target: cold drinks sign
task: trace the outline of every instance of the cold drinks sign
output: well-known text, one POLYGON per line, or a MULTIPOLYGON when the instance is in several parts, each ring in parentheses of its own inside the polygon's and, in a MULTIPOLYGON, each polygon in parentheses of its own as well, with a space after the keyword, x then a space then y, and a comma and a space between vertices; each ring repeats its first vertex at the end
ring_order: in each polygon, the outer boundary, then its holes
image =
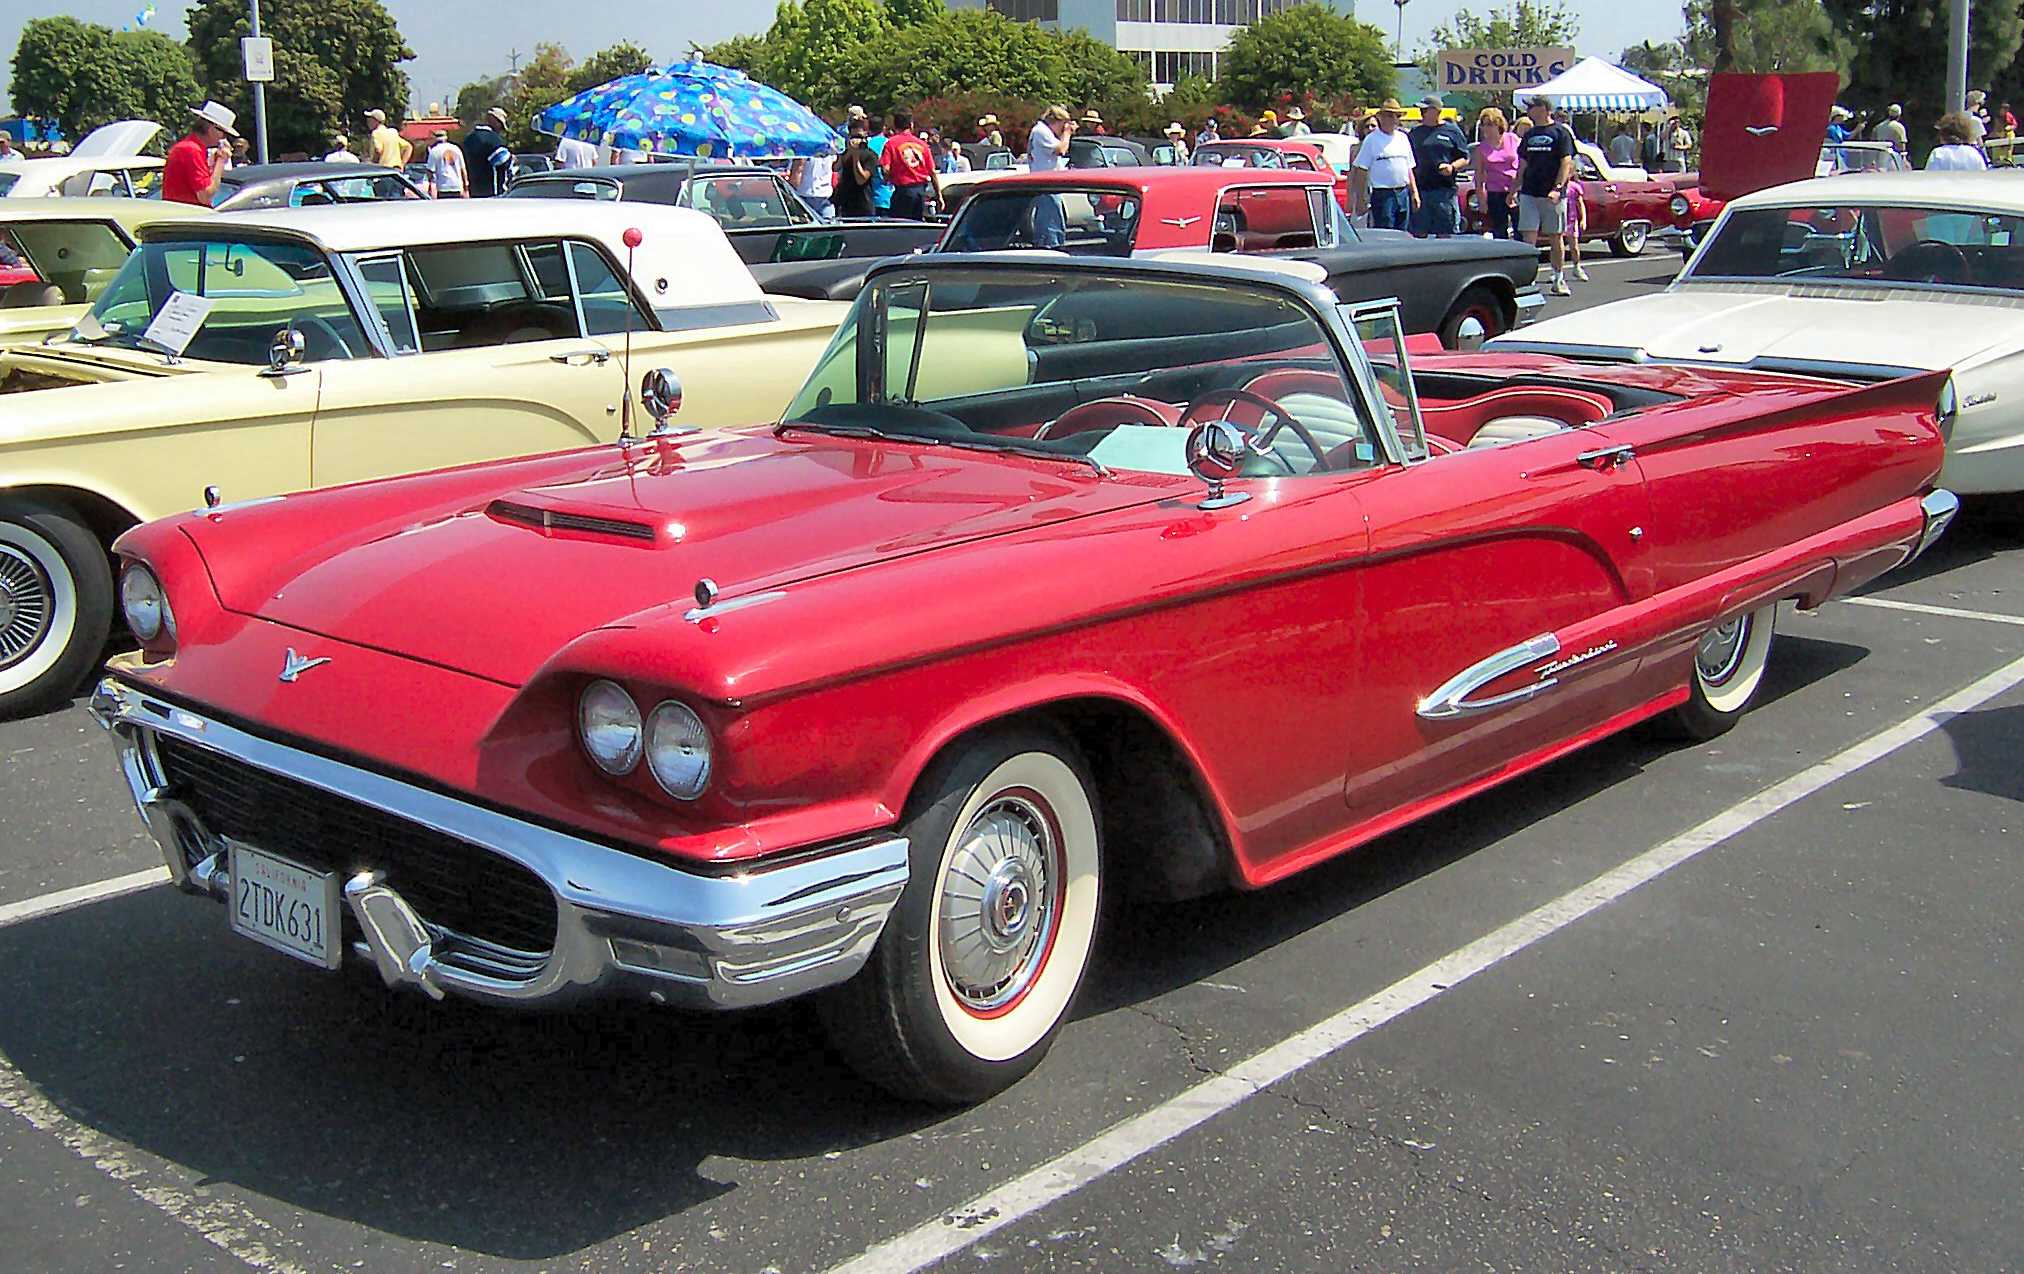
POLYGON ((1510 48, 1506 49, 1466 49, 1441 51, 1437 56, 1438 87, 1443 91, 1486 91, 1492 93, 1535 87, 1567 71, 1575 62, 1574 50, 1567 48, 1510 48))

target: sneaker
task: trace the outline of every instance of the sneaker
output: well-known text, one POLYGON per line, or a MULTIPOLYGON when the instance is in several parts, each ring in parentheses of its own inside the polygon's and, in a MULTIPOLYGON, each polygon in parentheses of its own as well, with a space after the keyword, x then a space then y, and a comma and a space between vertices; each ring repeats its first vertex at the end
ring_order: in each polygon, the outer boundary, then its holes
POLYGON ((1571 291, 1564 274, 1556 274, 1551 282, 1550 293, 1555 296, 1571 296, 1571 291))
POLYGON ((1589 282, 1590 278, 1584 267, 1577 265, 1573 271, 1574 276, 1577 281, 1585 283, 1589 282))

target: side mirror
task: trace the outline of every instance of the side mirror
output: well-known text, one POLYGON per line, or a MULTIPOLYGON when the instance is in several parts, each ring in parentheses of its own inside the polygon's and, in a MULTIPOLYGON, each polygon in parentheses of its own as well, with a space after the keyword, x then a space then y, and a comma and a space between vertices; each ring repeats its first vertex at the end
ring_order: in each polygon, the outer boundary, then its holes
POLYGON ((1208 496, 1197 507, 1205 510, 1229 507, 1248 501, 1251 497, 1245 492, 1227 493, 1224 488, 1224 481, 1238 475, 1246 456, 1252 453, 1248 438, 1240 427, 1226 420, 1213 420, 1199 425, 1190 432, 1186 444, 1186 459, 1189 470, 1209 487, 1208 496))
POLYGON ((306 357, 306 341, 301 331, 291 326, 276 333, 268 352, 268 369, 262 374, 269 377, 285 377, 309 370, 301 365, 306 357))
POLYGON ((642 406, 656 421, 656 432, 665 429, 669 419, 680 410, 683 400, 683 391, 680 381, 670 369, 658 368, 643 374, 640 391, 642 406))

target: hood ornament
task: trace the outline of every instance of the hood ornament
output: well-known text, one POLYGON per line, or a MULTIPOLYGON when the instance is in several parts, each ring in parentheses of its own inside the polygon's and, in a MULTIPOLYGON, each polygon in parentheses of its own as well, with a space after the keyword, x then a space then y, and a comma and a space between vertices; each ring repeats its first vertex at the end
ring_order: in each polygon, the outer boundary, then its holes
POLYGON ((302 674, 316 667, 331 662, 330 657, 321 657, 309 659, 302 658, 293 647, 286 649, 284 665, 278 679, 284 683, 295 683, 302 674))

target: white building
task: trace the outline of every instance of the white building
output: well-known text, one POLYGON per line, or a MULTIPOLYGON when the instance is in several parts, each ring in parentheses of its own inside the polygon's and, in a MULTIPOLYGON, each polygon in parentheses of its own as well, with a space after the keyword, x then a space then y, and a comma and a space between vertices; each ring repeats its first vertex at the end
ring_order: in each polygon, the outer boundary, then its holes
MULTIPOLYGON (((1017 19, 1033 21, 1061 30, 1082 29, 1142 62, 1156 84, 1171 86, 1183 73, 1213 79, 1219 71, 1219 58, 1234 31, 1258 18, 1293 6, 1303 0, 946 0, 950 8, 991 9, 1017 19)), ((1337 11, 1354 16, 1356 0, 1322 0, 1337 11)))

